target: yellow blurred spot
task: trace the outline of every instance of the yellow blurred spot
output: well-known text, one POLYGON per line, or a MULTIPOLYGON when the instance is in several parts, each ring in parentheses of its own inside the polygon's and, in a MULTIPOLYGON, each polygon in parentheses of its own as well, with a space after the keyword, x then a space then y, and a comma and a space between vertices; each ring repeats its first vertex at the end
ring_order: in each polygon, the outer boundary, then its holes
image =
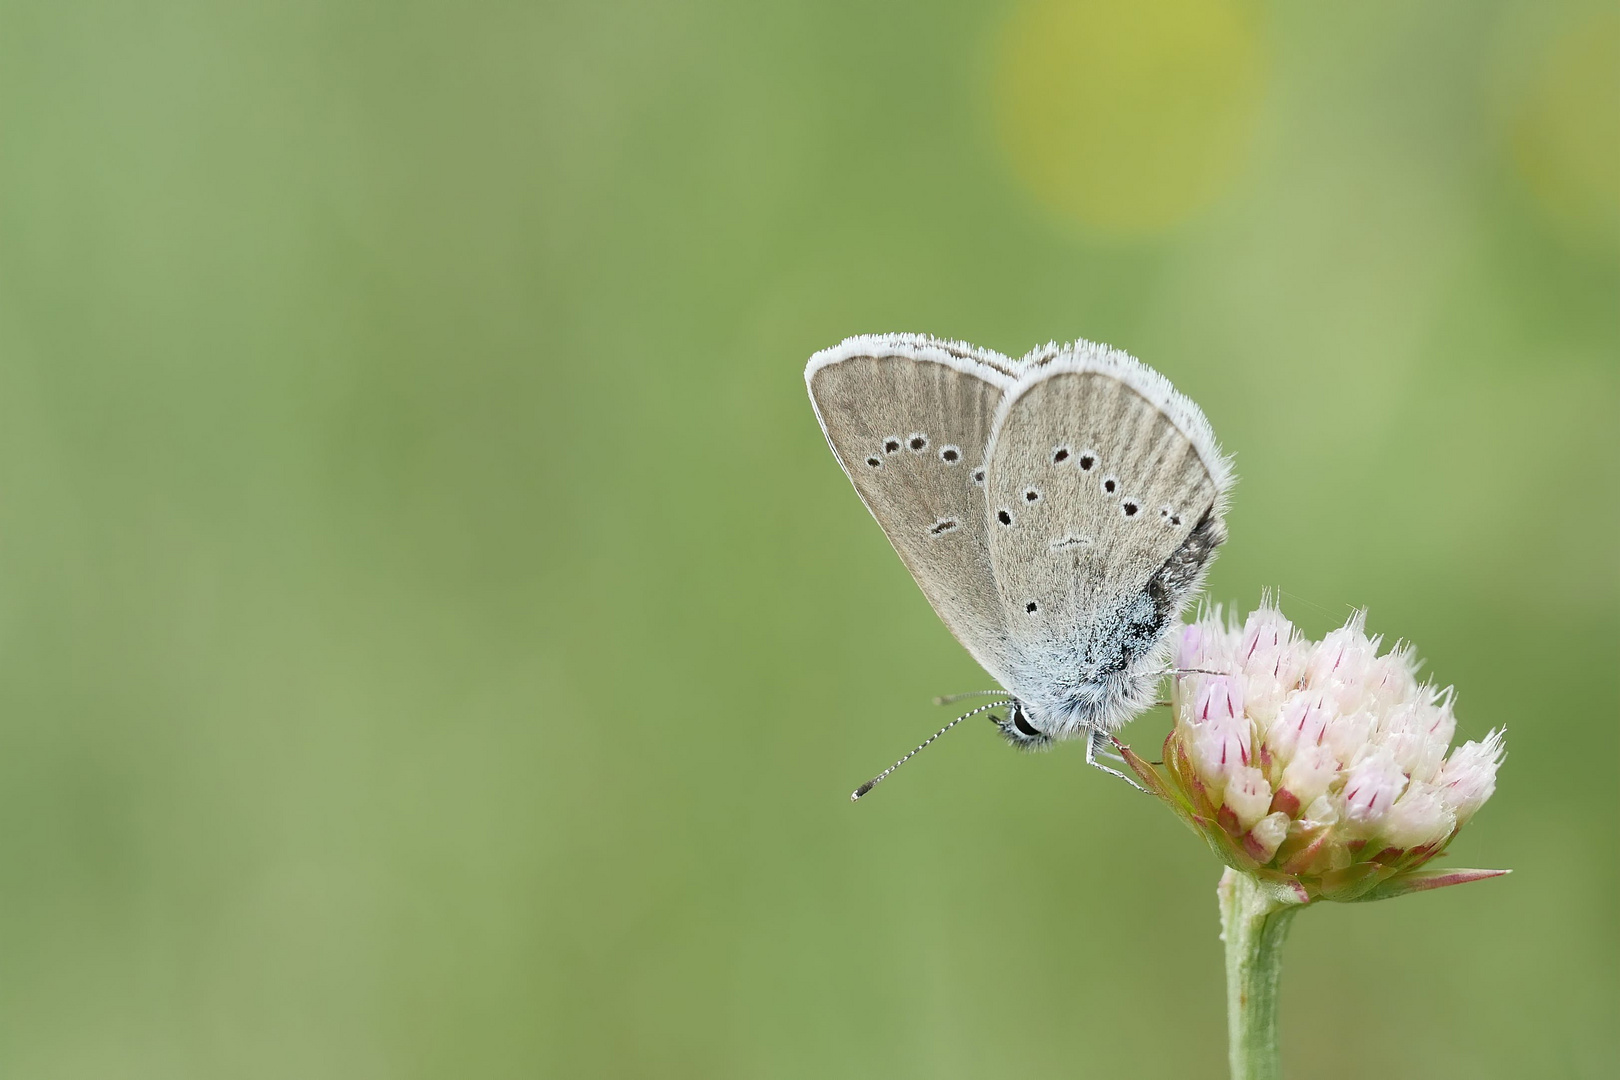
POLYGON ((1608 12, 1554 40, 1540 61, 1511 117, 1510 141, 1513 160, 1534 198, 1561 224, 1584 239, 1612 243, 1620 238, 1620 80, 1615 59, 1620 56, 1620 17, 1608 12))
POLYGON ((1014 12, 999 39, 993 85, 996 131, 1017 175, 1043 204, 1084 226, 1127 234, 1156 233, 1181 221, 1219 196, 1246 156, 1262 83, 1260 42, 1247 5, 1229 0, 1029 0, 1014 12))

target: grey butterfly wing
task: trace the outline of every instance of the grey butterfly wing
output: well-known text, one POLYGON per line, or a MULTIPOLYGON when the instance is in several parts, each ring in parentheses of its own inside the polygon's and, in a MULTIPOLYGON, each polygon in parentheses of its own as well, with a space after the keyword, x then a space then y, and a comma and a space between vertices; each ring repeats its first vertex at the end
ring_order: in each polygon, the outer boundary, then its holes
POLYGON ((1001 597, 994 582, 987 543, 983 475, 984 454, 997 408, 1012 380, 1012 362, 994 353, 920 337, 892 335, 851 339, 812 358, 805 373, 809 393, 828 442, 859 494, 944 624, 991 675, 1001 680, 1007 661, 1001 597))
POLYGON ((1037 701, 1063 696, 1053 681, 1096 682, 1145 661, 1195 592, 1214 550, 1226 538, 1222 514, 1232 475, 1201 412, 1159 375, 1123 353, 1083 343, 1069 352, 1038 357, 1002 401, 987 457, 988 543, 1014 662, 1012 690, 1037 701))

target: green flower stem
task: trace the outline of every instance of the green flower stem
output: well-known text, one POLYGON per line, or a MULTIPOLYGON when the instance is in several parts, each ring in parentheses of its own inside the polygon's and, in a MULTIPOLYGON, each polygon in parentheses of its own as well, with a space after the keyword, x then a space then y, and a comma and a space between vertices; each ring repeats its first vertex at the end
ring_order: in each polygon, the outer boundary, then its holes
POLYGON ((1282 946, 1291 922, 1300 905, 1297 899, 1248 875, 1227 867, 1217 888, 1226 961, 1230 1068, 1232 1080, 1277 1080, 1281 1077, 1277 1031, 1278 986, 1280 979, 1282 946))

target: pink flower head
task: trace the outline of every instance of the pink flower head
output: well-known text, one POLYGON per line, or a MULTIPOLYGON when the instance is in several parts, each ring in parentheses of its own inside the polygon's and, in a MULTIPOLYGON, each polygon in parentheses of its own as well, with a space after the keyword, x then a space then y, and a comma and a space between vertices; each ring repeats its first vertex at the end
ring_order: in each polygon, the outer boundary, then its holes
POLYGON ((1380 639, 1365 634, 1363 611, 1319 642, 1304 641, 1281 613, 1267 602, 1238 628, 1213 611, 1182 630, 1177 656, 1182 669, 1174 684, 1175 726, 1165 744, 1163 764, 1151 764, 1122 746, 1130 766, 1236 869, 1289 879, 1310 898, 1362 899, 1492 876, 1499 871, 1422 871, 1418 869, 1440 852, 1492 794, 1504 751, 1501 730, 1447 752, 1457 725, 1453 691, 1417 683, 1414 650, 1405 643, 1379 656, 1380 639))

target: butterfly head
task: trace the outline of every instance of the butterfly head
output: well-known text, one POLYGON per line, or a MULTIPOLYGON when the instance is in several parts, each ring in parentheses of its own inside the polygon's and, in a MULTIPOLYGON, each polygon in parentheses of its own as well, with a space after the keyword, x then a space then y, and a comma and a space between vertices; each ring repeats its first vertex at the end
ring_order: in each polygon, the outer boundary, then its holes
POLYGON ((1022 702, 1014 700, 1010 710, 1005 718, 993 717, 994 722, 1002 735, 1014 746, 1020 749, 1031 750, 1045 749, 1053 743, 1054 738, 1036 726, 1022 702))

